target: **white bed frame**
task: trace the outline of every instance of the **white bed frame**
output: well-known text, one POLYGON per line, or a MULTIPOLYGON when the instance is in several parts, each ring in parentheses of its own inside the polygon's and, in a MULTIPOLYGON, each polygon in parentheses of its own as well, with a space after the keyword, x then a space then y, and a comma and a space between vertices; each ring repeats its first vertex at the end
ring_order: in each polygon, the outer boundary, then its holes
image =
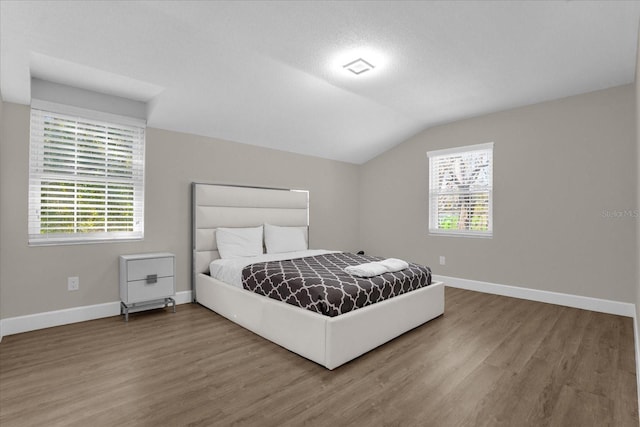
POLYGON ((280 189, 192 183, 192 221, 193 271, 192 290, 195 301, 261 336, 329 369, 333 369, 444 313, 444 286, 441 282, 335 317, 329 317, 241 289, 212 278, 208 273, 210 261, 219 258, 215 240, 215 230, 219 227, 251 227, 267 223, 284 226, 308 226, 308 192, 280 189))

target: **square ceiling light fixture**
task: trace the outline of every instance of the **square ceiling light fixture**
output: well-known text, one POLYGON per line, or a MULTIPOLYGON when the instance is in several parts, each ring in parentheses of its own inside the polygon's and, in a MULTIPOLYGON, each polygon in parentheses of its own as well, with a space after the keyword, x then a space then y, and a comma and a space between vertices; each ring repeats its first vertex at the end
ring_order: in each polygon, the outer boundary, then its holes
POLYGON ((344 69, 351 71, 354 75, 359 75, 373 69, 375 66, 365 60, 361 58, 359 58, 343 66, 344 69))

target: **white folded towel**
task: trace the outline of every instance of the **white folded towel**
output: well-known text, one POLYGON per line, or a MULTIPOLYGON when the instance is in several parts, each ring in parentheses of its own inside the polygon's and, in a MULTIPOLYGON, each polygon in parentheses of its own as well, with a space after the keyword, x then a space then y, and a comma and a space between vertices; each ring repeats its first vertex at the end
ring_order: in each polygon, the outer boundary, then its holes
POLYGON ((403 270, 409 267, 409 265, 406 261, 399 259, 394 258, 391 258, 378 262, 383 265, 387 268, 388 272, 395 272, 403 270))
POLYGON ((360 277, 371 277, 379 275, 388 272, 387 268, 383 265, 377 262, 371 262, 353 266, 349 266, 344 269, 347 273, 360 277))
POLYGON ((409 267, 408 263, 402 260, 393 258, 389 258, 382 261, 371 262, 353 266, 349 266, 344 269, 344 271, 352 275, 365 278, 371 277, 390 272, 395 272, 400 271, 409 267))

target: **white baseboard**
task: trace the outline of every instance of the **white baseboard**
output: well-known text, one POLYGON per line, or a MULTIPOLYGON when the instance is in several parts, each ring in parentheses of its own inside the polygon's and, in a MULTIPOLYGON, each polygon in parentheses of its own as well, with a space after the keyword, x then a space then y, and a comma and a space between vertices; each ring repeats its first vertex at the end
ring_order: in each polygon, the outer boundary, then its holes
POLYGON ((176 302, 176 304, 182 304, 191 303, 192 301, 192 292, 190 291, 179 291, 181 292, 176 292, 176 294, 174 298, 176 302))
POLYGON ((522 299, 523 299, 577 308, 599 312, 618 315, 635 318, 635 304, 602 299, 528 288, 504 285, 478 281, 438 275, 434 275, 432 280, 443 281, 447 286, 522 299))
MULTIPOLYGON (((15 317, 0 320, 0 340, 4 336, 62 325, 80 322, 119 315, 120 313, 120 301, 85 306, 15 317)), ((182 291, 176 293, 175 298, 176 304, 190 303, 192 299, 191 295, 191 291, 182 291)))

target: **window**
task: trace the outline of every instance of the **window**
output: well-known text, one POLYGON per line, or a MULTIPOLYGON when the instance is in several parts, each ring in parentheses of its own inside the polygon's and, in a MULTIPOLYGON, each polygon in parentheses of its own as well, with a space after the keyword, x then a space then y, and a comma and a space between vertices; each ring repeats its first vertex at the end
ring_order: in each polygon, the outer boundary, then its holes
POLYGON ((126 239, 142 239, 144 227, 144 153, 145 129, 143 121, 48 103, 33 101, 31 115, 29 197, 29 244, 74 243, 126 239))
POLYGON ((427 153, 429 160, 429 232, 435 234, 487 237, 492 237, 492 198, 493 176, 493 143, 487 143, 450 149, 431 151, 427 153))

